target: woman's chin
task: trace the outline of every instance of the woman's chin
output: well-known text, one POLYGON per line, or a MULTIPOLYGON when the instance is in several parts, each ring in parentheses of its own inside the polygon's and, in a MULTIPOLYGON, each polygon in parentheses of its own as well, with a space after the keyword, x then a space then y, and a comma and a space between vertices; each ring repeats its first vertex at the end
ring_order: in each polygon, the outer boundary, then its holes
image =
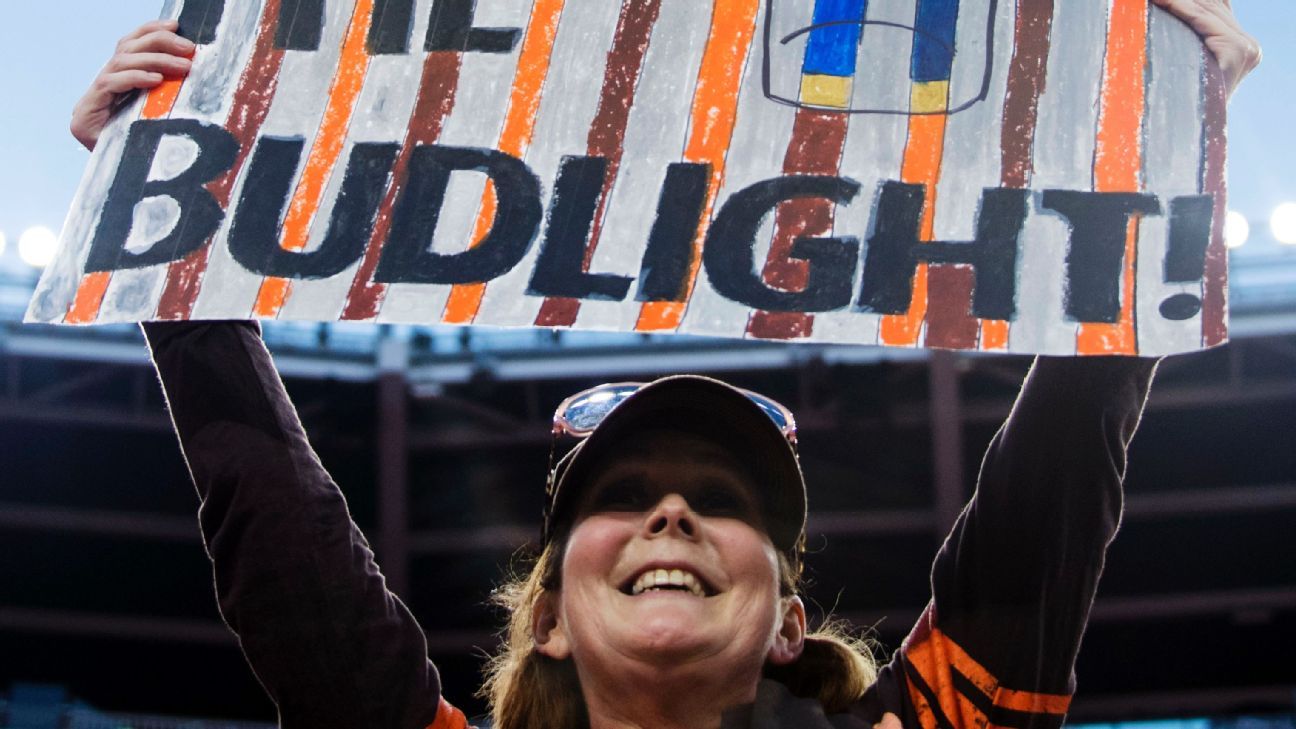
POLYGON ((726 640, 717 628, 723 626, 710 626, 698 620, 697 616, 666 608, 635 622, 629 641, 634 652, 650 660, 665 659, 676 661, 689 657, 699 657, 716 653, 726 640))

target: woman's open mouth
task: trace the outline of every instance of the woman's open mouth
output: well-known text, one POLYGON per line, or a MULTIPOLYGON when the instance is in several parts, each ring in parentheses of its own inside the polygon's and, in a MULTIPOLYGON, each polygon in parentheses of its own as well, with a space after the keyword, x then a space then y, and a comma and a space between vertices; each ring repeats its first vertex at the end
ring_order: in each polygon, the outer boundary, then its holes
POLYGON ((630 583, 622 588, 623 593, 634 596, 653 591, 672 591, 687 592, 698 597, 706 597, 716 593, 699 576, 686 569, 651 568, 646 570, 630 583))

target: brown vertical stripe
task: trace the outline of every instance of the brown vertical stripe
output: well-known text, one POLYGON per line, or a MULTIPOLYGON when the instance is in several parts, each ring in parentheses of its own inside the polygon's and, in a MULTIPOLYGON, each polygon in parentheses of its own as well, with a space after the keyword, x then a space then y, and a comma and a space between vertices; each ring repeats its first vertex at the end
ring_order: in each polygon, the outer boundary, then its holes
MULTIPOLYGON (((607 158, 608 170, 597 207, 584 257, 583 268, 587 271, 600 238, 605 211, 624 151, 624 139, 634 98, 653 30, 660 12, 661 0, 626 0, 623 5, 611 48, 608 53, 605 74, 598 107, 587 141, 588 155, 607 158)), ((543 303, 535 321, 538 326, 564 327, 574 325, 581 303, 576 299, 553 297, 543 303)))
POLYGON ((933 266, 929 267, 927 330, 925 346, 948 349, 972 349, 976 347, 980 330, 979 320, 969 313, 975 280, 973 267, 961 264, 933 266))
POLYGON ((1029 186, 1033 173, 1033 149, 1037 123, 1039 99, 1045 85, 1055 0, 1018 0, 1014 40, 1014 50, 1009 68, 1001 134, 1002 171, 1001 184, 1005 188, 1023 189, 1029 186))
POLYGON ((1227 250, 1224 240, 1224 225, 1227 213, 1226 142, 1227 92, 1223 75, 1212 54, 1206 51, 1203 63, 1204 129, 1204 144, 1201 180, 1203 193, 1212 195, 1214 203, 1212 234, 1205 261, 1202 321, 1204 346, 1214 346, 1227 341, 1227 250))
POLYGON ((425 59, 418 95, 403 145, 397 159, 362 261, 353 281, 341 318, 345 320, 365 320, 378 315, 387 286, 372 280, 391 226, 395 198, 404 186, 413 149, 418 145, 432 144, 437 140, 453 107, 458 87, 462 54, 456 51, 433 51, 425 59))
MULTIPOLYGON (((238 155, 230 169, 206 187, 222 209, 228 209, 237 179, 252 150, 254 142, 267 115, 276 91, 279 73, 284 53, 274 47, 274 36, 281 0, 267 0, 260 23, 254 49, 233 96, 231 109, 225 126, 239 144, 238 155)), ((157 318, 170 320, 187 319, 191 314, 209 258, 211 239, 206 244, 185 257, 170 264, 157 312, 157 318)))
MULTIPOLYGON (((775 212, 775 231, 762 277, 767 285, 787 291, 802 291, 808 283, 809 267, 807 261, 790 258, 791 248, 797 239, 804 237, 819 237, 832 233, 835 205, 825 200, 801 199, 782 203, 775 212)), ((783 172, 788 175, 837 175, 848 129, 848 115, 800 108, 797 112, 790 143, 784 159, 783 172)), ((782 339, 807 337, 812 333, 813 315, 797 312, 770 312, 758 311, 753 313, 748 325, 748 333, 757 338, 782 339)))
MULTIPOLYGON (((1019 0, 1015 22, 1013 55, 1009 67, 1001 130, 1002 188, 1024 189, 1029 185, 1033 172, 1033 153, 1040 95, 1045 82, 1053 14, 1053 0, 1019 0)), ((968 312, 975 286, 974 270, 969 266, 932 266, 929 271, 929 297, 927 345, 940 348, 961 349, 975 348, 984 324, 968 312)), ((983 338, 982 346, 1007 344, 987 341, 1000 336, 983 338)))

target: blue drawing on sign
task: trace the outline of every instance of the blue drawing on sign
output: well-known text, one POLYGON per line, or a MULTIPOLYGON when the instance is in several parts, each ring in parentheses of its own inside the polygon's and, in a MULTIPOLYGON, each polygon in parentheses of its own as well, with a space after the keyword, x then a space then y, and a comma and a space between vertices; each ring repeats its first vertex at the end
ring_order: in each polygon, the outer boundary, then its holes
POLYGON ((960 0, 917 0, 913 25, 867 19, 870 0, 819 0, 815 3, 811 24, 775 39, 773 27, 778 7, 792 0, 766 0, 764 29, 763 90, 766 97, 775 103, 820 111, 853 114, 886 114, 911 116, 941 114, 950 115, 970 108, 988 97, 993 67, 995 20, 999 0, 986 1, 985 52, 979 91, 975 96, 938 111, 918 111, 911 109, 868 108, 866 103, 851 103, 851 80, 857 75, 866 27, 896 28, 913 35, 909 72, 910 83, 926 83, 951 80, 956 52, 956 39, 960 0), (807 37, 801 68, 802 91, 796 94, 772 87, 772 65, 776 60, 778 47, 785 47, 803 35, 807 37))

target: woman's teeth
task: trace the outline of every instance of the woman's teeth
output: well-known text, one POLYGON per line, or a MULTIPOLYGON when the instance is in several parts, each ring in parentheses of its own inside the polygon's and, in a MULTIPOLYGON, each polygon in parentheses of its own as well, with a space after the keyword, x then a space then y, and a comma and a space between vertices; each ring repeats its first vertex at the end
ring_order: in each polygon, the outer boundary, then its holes
POLYGON ((668 570, 663 569, 645 571, 634 583, 631 590, 631 595, 638 595, 649 590, 677 589, 687 591, 698 597, 705 597, 705 592, 700 579, 690 572, 677 569, 668 570))

